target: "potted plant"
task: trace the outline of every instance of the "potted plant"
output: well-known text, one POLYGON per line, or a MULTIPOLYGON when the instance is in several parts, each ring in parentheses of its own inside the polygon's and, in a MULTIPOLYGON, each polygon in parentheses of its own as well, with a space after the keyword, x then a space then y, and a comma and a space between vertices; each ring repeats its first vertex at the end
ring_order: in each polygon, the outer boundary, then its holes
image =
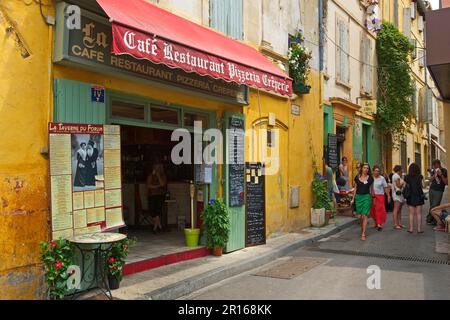
POLYGON ((191 212, 190 216, 191 224, 191 228, 188 228, 184 229, 185 239, 187 248, 188 247, 198 247, 200 238, 200 231, 202 231, 198 228, 195 228, 194 219, 194 206, 195 186, 194 184, 191 180, 190 187, 190 192, 191 212))
POLYGON ((328 210, 332 211, 332 207, 327 188, 327 182, 325 178, 321 174, 316 171, 314 177, 312 184, 313 202, 313 206, 311 210, 311 224, 315 227, 323 227, 326 223, 326 211, 328 210))
POLYGON ((123 267, 125 263, 125 260, 129 253, 129 248, 134 245, 138 242, 134 239, 128 239, 128 238, 117 242, 113 244, 107 256, 106 271, 108 277, 109 287, 112 291, 118 289, 123 278, 123 267))
POLYGON ((54 240, 40 243, 40 249, 41 260, 44 266, 44 274, 47 287, 47 293, 50 300, 63 300, 66 294, 68 287, 67 281, 72 274, 68 272, 68 268, 73 264, 74 251, 73 244, 66 240, 54 240))
POLYGON ((304 35, 302 30, 300 29, 297 34, 289 37, 289 49, 288 53, 289 65, 289 72, 292 79, 294 80, 293 87, 294 92, 298 94, 302 94, 309 93, 311 87, 306 84, 307 80, 310 70, 310 61, 312 57, 311 51, 304 45, 305 39, 304 35))
POLYGON ((201 216, 206 233, 206 244, 209 249, 213 249, 214 256, 221 256, 224 248, 229 240, 230 226, 230 212, 223 200, 211 200, 208 206, 202 211, 201 216))

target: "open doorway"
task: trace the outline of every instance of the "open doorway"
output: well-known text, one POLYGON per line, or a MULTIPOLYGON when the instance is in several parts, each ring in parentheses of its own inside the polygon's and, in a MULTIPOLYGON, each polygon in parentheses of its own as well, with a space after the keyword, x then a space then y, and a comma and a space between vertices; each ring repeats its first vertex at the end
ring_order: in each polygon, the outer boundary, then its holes
POLYGON ((121 125, 121 147, 124 217, 127 227, 120 231, 138 239, 138 244, 130 252, 127 263, 132 263, 187 251, 193 248, 186 248, 183 230, 190 226, 191 208, 190 184, 194 179, 194 164, 175 165, 171 159, 171 151, 178 142, 171 142, 172 130, 165 130, 133 126, 121 125), (155 164, 161 168, 167 181, 165 189, 158 189, 161 195, 160 200, 162 204, 161 212, 155 208, 155 198, 149 190, 149 182, 155 174, 155 164), (162 231, 158 228, 154 231, 158 216, 162 226, 162 231))

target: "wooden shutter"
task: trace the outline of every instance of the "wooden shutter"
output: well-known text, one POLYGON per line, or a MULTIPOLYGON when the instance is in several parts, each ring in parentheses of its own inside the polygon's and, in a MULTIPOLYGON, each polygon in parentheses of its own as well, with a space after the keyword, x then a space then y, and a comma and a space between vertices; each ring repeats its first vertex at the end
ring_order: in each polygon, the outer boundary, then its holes
POLYGON ((373 46, 372 41, 368 38, 366 39, 367 43, 366 48, 367 52, 367 56, 366 63, 367 61, 366 68, 366 88, 368 93, 372 95, 373 86, 373 82, 372 84, 373 78, 373 71, 371 58, 372 54, 373 46))
POLYGON ((54 121, 57 122, 73 123, 90 124, 106 124, 106 104, 102 103, 92 102, 91 95, 91 84, 76 81, 61 79, 56 79, 54 83, 54 121))
POLYGON ((215 29, 227 35, 236 39, 243 39, 243 0, 210 0, 210 26, 215 29))
POLYGON ((403 33, 407 38, 411 38, 411 9, 409 8, 404 8, 403 11, 403 33))
POLYGON ((399 27, 399 9, 398 11, 399 7, 398 0, 394 0, 394 24, 398 29, 399 27))
POLYGON ((424 28, 424 21, 423 16, 420 15, 418 19, 418 28, 419 32, 423 32, 424 28))
POLYGON ((362 31, 361 34, 361 52, 360 56, 361 60, 361 80, 360 78, 361 85, 361 89, 363 92, 367 92, 366 83, 366 57, 366 44, 367 46, 366 38, 364 34, 364 31, 362 31))
POLYGON ((337 22, 337 27, 338 31, 337 33, 338 39, 337 44, 338 42, 337 55, 337 68, 336 66, 337 73, 337 77, 340 81, 344 81, 344 74, 345 74, 343 70, 344 68, 344 56, 343 49, 344 51, 343 37, 344 29, 342 20, 338 19, 337 22))
POLYGON ((426 89, 427 93, 427 117, 426 122, 429 123, 433 123, 433 112, 434 114, 433 105, 433 93, 431 89, 428 88, 426 89))
POLYGON ((349 54, 348 56, 349 50, 349 30, 347 25, 344 21, 343 26, 343 47, 344 49, 342 54, 344 63, 343 64, 343 79, 345 83, 349 83, 350 82, 349 75, 349 54))
POLYGON ((410 7, 411 13, 411 19, 415 19, 416 17, 416 3, 414 2, 412 2, 410 7))

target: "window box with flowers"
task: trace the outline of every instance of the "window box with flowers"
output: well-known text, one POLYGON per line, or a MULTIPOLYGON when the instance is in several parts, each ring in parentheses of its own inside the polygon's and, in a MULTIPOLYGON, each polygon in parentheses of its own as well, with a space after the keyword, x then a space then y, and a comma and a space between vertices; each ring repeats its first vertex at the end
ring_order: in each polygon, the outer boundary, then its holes
POLYGON ((289 50, 288 54, 289 62, 289 69, 290 77, 294 80, 293 87, 293 91, 297 94, 306 94, 310 92, 311 87, 307 84, 307 80, 310 70, 310 61, 312 57, 311 51, 305 46, 305 38, 302 30, 298 30, 300 31, 295 35, 289 36, 289 50))

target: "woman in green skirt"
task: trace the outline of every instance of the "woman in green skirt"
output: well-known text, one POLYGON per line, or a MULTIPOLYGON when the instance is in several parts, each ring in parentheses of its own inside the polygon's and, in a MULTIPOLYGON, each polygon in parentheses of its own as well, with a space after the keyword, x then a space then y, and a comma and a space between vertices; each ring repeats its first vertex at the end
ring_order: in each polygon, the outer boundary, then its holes
POLYGON ((374 194, 373 186, 374 180, 372 176, 371 171, 369 164, 366 163, 362 165, 358 175, 355 178, 355 187, 354 196, 352 202, 352 206, 355 202, 356 208, 356 213, 360 216, 361 222, 361 240, 364 241, 366 240, 366 229, 368 222, 368 218, 370 215, 372 203, 372 198, 374 194))

